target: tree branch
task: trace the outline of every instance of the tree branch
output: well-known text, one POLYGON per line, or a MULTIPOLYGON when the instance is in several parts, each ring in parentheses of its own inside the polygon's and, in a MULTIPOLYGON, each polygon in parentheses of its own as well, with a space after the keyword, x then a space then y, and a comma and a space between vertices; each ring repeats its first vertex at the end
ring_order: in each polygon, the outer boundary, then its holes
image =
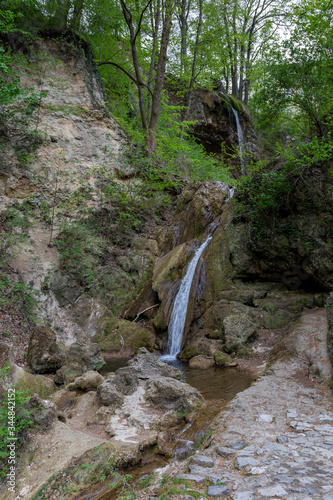
POLYGON ((137 87, 140 85, 141 85, 147 88, 151 95, 153 95, 151 91, 148 86, 141 81, 142 82, 137 82, 137 80, 126 70, 116 63, 105 61, 107 62, 98 63, 97 65, 98 67, 104 65, 111 65, 119 69, 120 70, 130 78, 137 87))

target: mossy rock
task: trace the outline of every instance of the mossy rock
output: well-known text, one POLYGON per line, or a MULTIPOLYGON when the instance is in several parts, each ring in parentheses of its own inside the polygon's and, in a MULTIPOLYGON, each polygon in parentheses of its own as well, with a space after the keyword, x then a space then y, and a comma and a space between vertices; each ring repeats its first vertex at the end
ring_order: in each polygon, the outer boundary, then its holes
POLYGON ((29 373, 24 371, 22 368, 17 366, 15 370, 14 379, 15 386, 22 391, 26 391, 28 395, 37 394, 43 399, 48 399, 55 389, 55 386, 53 381, 41 375, 33 375, 29 373))
POLYGON ((279 311, 273 314, 264 314, 264 316, 262 320, 262 325, 267 329, 277 329, 282 328, 288 325, 293 319, 289 313, 285 311, 279 311))
POLYGON ((102 334, 95 339, 97 344, 103 352, 107 352, 109 353, 114 352, 119 353, 124 350, 130 355, 134 355, 140 347, 144 347, 149 350, 153 347, 155 340, 154 335, 148 330, 142 327, 136 323, 125 320, 117 320, 115 319, 107 323, 102 334))
POLYGON ((223 366, 226 363, 231 361, 231 359, 229 355, 223 352, 219 351, 218 351, 214 353, 215 364, 219 366, 223 366))

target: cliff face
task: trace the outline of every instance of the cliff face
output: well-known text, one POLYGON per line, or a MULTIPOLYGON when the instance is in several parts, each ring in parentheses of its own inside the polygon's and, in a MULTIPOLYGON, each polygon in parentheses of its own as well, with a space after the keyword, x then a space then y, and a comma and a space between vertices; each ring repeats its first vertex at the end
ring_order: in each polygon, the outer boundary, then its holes
MULTIPOLYGON (((19 273, 20 279, 39 292, 40 314, 42 321, 56 329, 58 338, 67 344, 73 342, 85 329, 76 322, 71 307, 85 292, 72 276, 64 276, 59 269, 59 253, 52 242, 67 223, 93 211, 101 209, 103 189, 118 170, 118 155, 126 140, 121 129, 104 107, 105 96, 100 77, 92 62, 92 57, 88 49, 77 40, 53 38, 54 33, 44 33, 39 40, 27 41, 16 36, 9 36, 6 43, 11 46, 14 53, 22 58, 20 65, 20 83, 23 88, 30 88, 35 95, 29 120, 23 121, 20 105, 10 110, 9 117, 1 136, 0 179, 0 207, 5 217, 19 216, 26 224, 15 227, 15 233, 24 237, 19 246, 6 248, 9 264, 19 273), (20 119, 20 126, 15 122, 15 117, 20 119), (61 297, 62 293, 68 298, 61 297)), ((90 314, 94 309, 94 304, 87 298, 90 314)), ((101 313, 97 307, 95 316, 99 317, 101 313)), ((77 255, 78 263, 83 255, 77 255)))

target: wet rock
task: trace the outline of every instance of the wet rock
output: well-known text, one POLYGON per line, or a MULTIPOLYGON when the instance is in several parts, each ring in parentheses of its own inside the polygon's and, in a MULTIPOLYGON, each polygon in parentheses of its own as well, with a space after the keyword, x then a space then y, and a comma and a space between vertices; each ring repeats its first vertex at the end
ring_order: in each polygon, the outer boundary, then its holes
POLYGON ((31 336, 27 354, 27 364, 37 373, 43 374, 44 373, 55 373, 64 363, 67 354, 64 348, 57 344, 56 336, 53 330, 45 326, 36 326, 36 327, 31 336))
POLYGON ((157 408, 163 410, 172 410, 176 411, 179 410, 189 412, 205 405, 204 399, 198 391, 189 385, 171 378, 152 378, 145 383, 145 400, 157 408))
POLYGON ((71 345, 66 358, 65 363, 56 373, 54 380, 56 384, 67 384, 73 381, 87 371, 92 370, 96 370, 102 367, 105 363, 100 354, 100 349, 96 344, 76 342, 71 345))
POLYGON ((223 366, 229 363, 233 362, 232 358, 227 354, 223 352, 219 351, 218 351, 214 353, 215 364, 218 366, 223 366))
POLYGON ((66 389, 70 391, 79 390, 84 390, 88 391, 95 390, 103 383, 104 379, 102 375, 95 371, 90 370, 86 372, 81 376, 77 378, 71 383, 67 385, 66 389))
POLYGON ((41 399, 37 394, 33 394, 30 398, 27 404, 27 408, 29 412, 29 417, 33 422, 35 426, 43 430, 51 428, 53 424, 57 419, 59 414, 59 409, 55 404, 50 401, 41 399))
POLYGON ((140 348, 137 353, 135 357, 128 362, 128 366, 134 367, 137 372, 140 379, 146 379, 157 376, 171 377, 173 378, 180 379, 181 378, 181 374, 180 370, 159 360, 157 356, 149 352, 144 348, 140 348))
POLYGON ((191 358, 189 364, 190 368, 202 370, 205 370, 210 368, 215 365, 215 361, 213 358, 206 356, 200 355, 194 356, 196 357, 191 358))
POLYGON ((116 387, 115 382, 116 376, 113 374, 107 377, 104 381, 97 389, 97 397, 100 404, 104 406, 115 406, 119 404, 122 400, 122 396, 116 387))
POLYGON ((52 402, 57 405, 58 408, 62 411, 67 411, 67 410, 78 396, 76 392, 74 391, 70 391, 66 389, 62 389, 57 391, 52 395, 52 402))

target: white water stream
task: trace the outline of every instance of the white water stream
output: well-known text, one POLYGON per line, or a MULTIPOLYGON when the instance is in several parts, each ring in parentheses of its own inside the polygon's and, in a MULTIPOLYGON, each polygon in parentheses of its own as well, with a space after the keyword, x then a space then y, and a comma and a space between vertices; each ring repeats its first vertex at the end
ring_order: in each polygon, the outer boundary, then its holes
POLYGON ((240 156, 240 160, 242 168, 242 173, 246 175, 246 166, 244 158, 245 148, 245 144, 244 137, 240 123, 238 114, 237 110, 235 110, 232 106, 232 110, 234 114, 236 122, 237 128, 238 139, 240 156))
POLYGON ((188 303, 192 282, 198 262, 204 250, 212 238, 212 236, 209 236, 196 251, 194 256, 189 265, 186 274, 182 280, 179 290, 175 299, 168 330, 169 335, 168 338, 167 353, 159 358, 164 361, 171 361, 176 359, 177 355, 181 350, 181 346, 187 313, 188 303))

